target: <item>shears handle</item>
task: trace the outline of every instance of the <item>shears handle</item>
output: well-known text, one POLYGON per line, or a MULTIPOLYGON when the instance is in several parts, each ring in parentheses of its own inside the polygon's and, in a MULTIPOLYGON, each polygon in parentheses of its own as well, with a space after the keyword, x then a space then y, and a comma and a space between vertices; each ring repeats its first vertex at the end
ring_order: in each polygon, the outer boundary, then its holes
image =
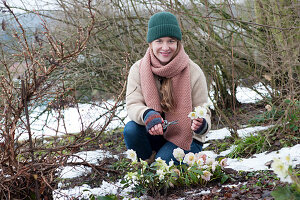
POLYGON ((162 125, 163 127, 163 132, 165 132, 166 131, 168 126, 171 125, 179 123, 176 121, 178 120, 169 122, 166 120, 165 119, 162 125))
POLYGON ((168 125, 168 121, 166 120, 164 120, 163 124, 162 122, 163 132, 166 132, 168 125))

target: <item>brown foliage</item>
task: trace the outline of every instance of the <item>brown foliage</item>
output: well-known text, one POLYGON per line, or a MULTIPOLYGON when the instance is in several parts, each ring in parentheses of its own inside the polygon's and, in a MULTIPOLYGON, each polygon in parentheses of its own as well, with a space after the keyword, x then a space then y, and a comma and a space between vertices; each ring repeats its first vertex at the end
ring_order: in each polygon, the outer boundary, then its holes
MULTIPOLYGON (((38 36, 35 37, 36 43, 29 40, 25 29, 9 5, 4 2, 6 8, 17 23, 19 31, 15 31, 14 37, 17 42, 16 48, 13 55, 6 54, 6 50, 2 49, 0 85, 0 140, 1 149, 0 160, 0 199, 22 199, 26 198, 41 199, 52 199, 52 192, 55 185, 55 170, 61 166, 66 165, 67 160, 71 153, 62 153, 67 152, 71 149, 77 148, 89 142, 80 140, 80 137, 72 143, 65 146, 60 145, 56 143, 52 146, 48 147, 37 139, 33 139, 30 127, 29 110, 36 107, 47 98, 55 96, 62 96, 66 90, 62 84, 56 84, 62 80, 53 75, 60 71, 83 51, 92 33, 95 19, 89 1, 86 5, 89 11, 90 22, 85 29, 78 29, 78 37, 74 42, 71 49, 61 41, 56 39, 48 28, 46 21, 37 12, 36 15, 40 17, 44 31, 40 33, 44 39, 37 41, 38 36), (18 139, 22 135, 28 135, 28 139, 24 140, 18 139), (19 66, 17 60, 20 60, 19 66)), ((118 103, 120 99, 111 110, 111 118, 118 103)), ((103 131, 111 119, 102 127, 103 131)), ((5 29, 6 25, 2 21, 2 28, 5 29)), ((85 134, 83 129, 81 135, 85 134)))

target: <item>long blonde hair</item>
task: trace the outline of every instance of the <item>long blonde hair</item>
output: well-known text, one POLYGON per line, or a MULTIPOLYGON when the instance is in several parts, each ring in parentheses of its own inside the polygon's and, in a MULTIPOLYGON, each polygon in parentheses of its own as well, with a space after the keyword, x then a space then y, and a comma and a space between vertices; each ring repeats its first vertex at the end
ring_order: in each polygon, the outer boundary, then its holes
MULTIPOLYGON (((167 78, 163 77, 161 79, 161 86, 159 92, 160 92, 162 97, 161 101, 161 105, 163 112, 168 112, 174 110, 176 107, 176 103, 173 95, 173 91, 172 82, 171 78, 167 78)), ((177 48, 171 60, 177 55, 181 48, 181 42, 177 40, 177 48)))

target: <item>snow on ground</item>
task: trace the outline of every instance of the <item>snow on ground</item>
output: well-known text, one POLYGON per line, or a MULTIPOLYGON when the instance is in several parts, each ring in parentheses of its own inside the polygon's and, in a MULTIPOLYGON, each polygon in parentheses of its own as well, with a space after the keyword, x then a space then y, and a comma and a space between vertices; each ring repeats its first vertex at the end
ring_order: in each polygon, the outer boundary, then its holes
POLYGON ((263 99, 263 97, 265 97, 270 96, 268 92, 268 90, 271 91, 273 90, 270 88, 270 86, 265 87, 262 83, 259 83, 253 86, 254 90, 251 89, 247 87, 237 87, 236 96, 238 100, 239 101, 245 103, 254 103, 258 101, 263 99), (260 94, 262 95, 259 95, 260 94))
POLYGON ((229 168, 235 169, 236 170, 251 171, 264 170, 268 170, 268 168, 265 164, 265 163, 274 159, 275 158, 280 158, 285 159, 283 158, 289 155, 290 155, 291 159, 291 163, 294 168, 297 164, 300 164, 300 153, 299 155, 300 149, 300 144, 297 144, 296 146, 283 148, 282 149, 278 151, 274 151, 269 153, 265 152, 258 154, 256 154, 250 158, 246 159, 240 158, 242 159, 228 159, 227 163, 229 168))
MULTIPOLYGON (((228 164, 227 168, 231 168, 237 170, 248 171, 269 170, 267 166, 265 164, 275 158, 283 158, 288 155, 290 155, 292 164, 293 168, 294 167, 298 164, 300 164, 300 144, 290 147, 282 148, 282 149, 278 151, 268 152, 264 152, 259 154, 255 154, 250 158, 242 158, 234 159, 228 158, 227 160, 227 164, 228 164)), ((211 151, 202 151, 202 153, 204 153, 208 156, 212 158, 216 158, 218 156, 225 156, 235 147, 231 147, 230 150, 228 150, 224 151, 219 154, 217 154, 211 151)))
MULTIPOLYGON (((95 188, 91 188, 90 186, 85 184, 81 186, 77 186, 73 188, 67 189, 60 189, 64 186, 68 186, 61 183, 58 185, 58 189, 53 192, 53 196, 55 200, 68 200, 74 198, 79 199, 84 198, 82 199, 87 199, 92 194, 96 196, 104 196, 108 194, 118 194, 124 197, 128 196, 128 192, 132 192, 132 185, 126 188, 122 188, 124 184, 121 184, 119 179, 119 181, 115 183, 110 183, 103 181, 100 187, 95 188)), ((76 153, 72 157, 68 159, 68 162, 80 162, 85 161, 92 164, 98 164, 105 158, 114 158, 118 159, 118 156, 114 155, 107 151, 101 150, 96 150, 94 151, 87 151, 76 153)), ((60 178, 65 179, 71 179, 78 178, 81 176, 86 175, 92 171, 91 167, 80 166, 70 167, 72 166, 61 167, 59 170, 58 168, 58 174, 60 178)))
POLYGON ((92 194, 96 196, 104 196, 110 194, 119 195, 123 197, 128 197, 128 193, 133 192, 132 187, 130 187, 123 189, 121 184, 120 181, 116 183, 109 183, 105 181, 103 181, 101 186, 97 188, 92 188, 88 185, 85 184, 81 186, 77 186, 73 188, 65 190, 61 190, 59 189, 54 191, 53 194, 53 199, 58 200, 80 199, 89 199, 89 196, 92 194))
MULTIPOLYGON (((230 137, 231 135, 231 134, 228 128, 224 128, 216 130, 211 130, 209 134, 207 135, 206 140, 207 141, 212 140, 223 139, 226 137, 230 137)), ((242 129, 237 130, 237 133, 240 138, 246 137, 252 134, 254 135, 258 132, 264 130, 265 130, 271 127, 272 126, 258 126, 254 127, 250 127, 242 129)))
MULTIPOLYGON (((100 129, 104 125, 110 114, 105 114, 114 104, 113 100, 108 100, 110 101, 105 102, 100 105, 83 104, 79 104, 77 108, 68 108, 63 110, 59 113, 53 110, 50 112, 46 112, 42 113, 46 107, 39 107, 33 110, 32 114, 30 116, 32 135, 33 139, 34 138, 65 135, 63 134, 68 133, 77 133, 81 131, 86 129, 92 123, 93 125, 89 128, 100 129), (59 119, 58 118, 60 113, 64 117, 59 119), (33 120, 38 116, 38 120, 33 120), (103 118, 99 116, 104 115, 103 118)), ((257 94, 255 91, 248 88, 242 87, 237 87, 237 100, 242 103, 253 103, 257 101, 262 99, 262 96, 257 94)), ((109 130, 116 128, 121 124, 121 119, 125 119, 123 123, 127 123, 129 120, 127 113, 124 106, 122 106, 117 109, 116 116, 106 129, 109 130)), ((260 83, 252 87, 256 90, 260 92, 263 96, 267 96, 267 91, 263 85, 260 83)), ((22 129, 18 129, 16 134, 20 135, 19 140, 28 139, 28 134, 23 134, 22 129)), ((227 128, 219 130, 221 132, 226 131, 229 136, 230 134, 227 128)), ((218 133, 211 137, 217 137, 220 135, 218 133)))
MULTIPOLYGON (((268 91, 272 91, 271 87, 269 86, 265 87, 262 83, 258 83, 252 86, 253 89, 246 87, 238 86, 236 92, 236 97, 239 102, 244 103, 254 103, 261 100, 265 97, 269 97, 270 96, 268 91)), ((213 100, 214 95, 214 91, 211 85, 211 89, 209 93, 209 95, 213 100)), ((214 109, 214 105, 210 106, 211 109, 214 109)), ((227 91, 230 93, 231 93, 231 91, 227 91)), ((213 84, 215 84, 214 82, 213 84)), ((211 100, 210 101, 211 103, 211 100)))
MULTIPOLYGON (((77 153, 68 159, 68 162, 73 162, 73 163, 77 162, 81 162, 85 161, 91 164, 97 164, 102 160, 105 158, 114 158, 118 159, 118 156, 114 155, 111 155, 111 153, 103 150, 97 150, 95 151, 86 151, 77 153)), ((83 166, 66 166, 58 170, 60 175, 60 178, 66 179, 70 179, 75 178, 88 173, 92 171, 93 170, 89 167, 83 166)))
MULTIPOLYGON (((110 115, 106 113, 113 105, 113 101, 109 101, 99 105, 83 104, 79 104, 77 109, 71 107, 61 111, 61 113, 59 113, 56 111, 46 112, 39 116, 38 120, 34 120, 40 113, 44 111, 45 107, 39 107, 34 110, 30 116, 31 120, 31 130, 33 134, 32 137, 34 138, 65 135, 63 134, 68 133, 78 133, 83 130, 89 127, 99 130, 103 126, 110 115), (58 120, 59 114, 61 114, 63 117, 58 120), (99 116, 104 115, 103 118, 99 116), (92 124, 92 126, 89 125, 92 124)), ((127 113, 123 107, 119 107, 116 112, 117 117, 114 118, 107 128, 107 130, 111 130, 120 126, 121 122, 120 118, 121 119, 125 118, 124 123, 128 123, 127 113)), ((19 140, 28 139, 28 134, 22 134, 22 129, 17 130, 17 134, 21 134, 19 140)))
MULTIPOLYGON (((266 152, 254 155, 250 158, 246 159, 241 158, 237 159, 228 159, 227 164, 228 164, 227 168, 231 168, 237 170, 250 171, 265 170, 269 170, 265 163, 274 159, 275 158, 283 158, 288 155, 290 155, 293 168, 300 163, 300 154, 299 156, 300 148, 300 144, 290 147, 282 148, 281 150, 272 152, 266 152)), ((99 195, 120 194, 120 191, 122 191, 122 196, 127 197, 126 192, 132 191, 131 187, 127 188, 123 191, 121 182, 113 183, 109 183, 104 181, 99 188, 91 188, 86 185, 80 186, 66 190, 59 190, 54 191, 55 197, 54 199, 59 200, 65 200, 69 199, 60 193, 68 194, 69 198, 72 197, 86 197, 90 194, 99 195)), ((88 154, 88 161, 100 161, 104 156, 99 158, 100 151, 89 151, 88 154), (95 158, 92 157, 95 156, 95 158)), ((216 154, 212 151, 202 151, 208 156, 214 158, 218 156, 225 156, 235 147, 232 147, 228 150, 224 151, 219 154, 216 154)), ((88 170, 84 172, 85 171, 76 170, 74 167, 72 171, 69 167, 67 170, 70 170, 68 173, 70 173, 68 177, 78 177, 89 172, 88 170)), ((208 138, 212 138, 217 132, 221 140, 223 137, 228 136, 226 131, 214 130, 216 131, 210 131, 208 138)), ((254 133, 257 131, 261 130, 261 127, 253 127, 253 129, 247 127, 248 133, 254 133)), ((112 157, 108 152, 103 152, 102 153, 112 157)))
MULTIPOLYGON (((31 126, 34 137, 44 137, 56 135, 61 135, 66 133, 77 133, 87 128, 90 123, 96 121, 92 128, 100 128, 104 124, 107 117, 97 118, 107 111, 106 107, 110 107, 114 103, 110 101, 99 106, 93 106, 89 104, 80 104, 78 109, 76 108, 69 108, 63 111, 64 120, 57 120, 58 113, 52 111, 49 116, 46 113, 41 115, 31 126), (47 126, 44 125, 47 120, 47 126)), ((56 200, 66 200, 74 198, 78 199, 83 198, 88 198, 90 194, 102 196, 110 194, 120 194, 125 197, 127 196, 127 192, 133 191, 131 187, 123 189, 120 181, 113 183, 109 183, 104 180, 99 188, 92 188, 87 185, 77 186, 73 188, 66 189, 62 189, 63 184, 59 183, 59 188, 53 192, 54 198, 56 200)), ((237 170, 251 171, 258 170, 268 170, 265 163, 276 157, 283 157, 287 155, 291 156, 293 166, 300 163, 300 156, 296 153, 300 151, 300 144, 289 148, 284 148, 276 152, 264 153, 257 154, 250 158, 246 159, 228 159, 228 167, 237 170)), ((260 92, 262 96, 247 88, 241 87, 237 88, 237 99, 243 103, 253 103, 263 98, 261 97, 267 95, 266 89, 260 84, 254 86, 254 88, 260 92)), ((84 160, 91 163, 96 164, 106 157, 117 157, 109 152, 99 150, 93 151, 81 152, 70 158, 69 162, 80 162, 84 160)), ((78 178, 89 173, 91 169, 87 167, 80 166, 78 167, 63 167, 57 171, 61 179, 78 178)), ((230 132, 228 128, 223 128, 218 130, 211 130, 207 136, 206 140, 224 139, 226 137, 230 136, 230 132)), ((259 131, 271 128, 268 126, 257 126, 244 128, 237 131, 240 137, 245 137, 251 134, 255 134, 259 131)), ((213 158, 220 156, 225 156, 233 150, 234 146, 231 147, 227 150, 222 152, 218 155, 211 151, 205 151, 205 148, 210 144, 206 142, 203 153, 204 153, 213 158)), ((129 121, 124 106, 117 110, 117 116, 121 118, 125 118, 125 123, 129 121)), ((119 126, 121 122, 118 117, 109 125, 108 129, 113 129, 119 126)), ((42 112, 42 108, 37 108, 31 116, 32 120, 38 113, 42 112)), ((22 139, 26 139, 27 135, 21 135, 22 139)), ((18 131, 21 134, 21 130, 18 131)))
MULTIPOLYGON (((288 155, 292 156, 291 157, 293 167, 300 163, 300 144, 291 147, 287 147, 275 152, 265 152, 258 154, 253 155, 251 158, 245 159, 241 158, 237 159, 228 159, 228 167, 237 170, 250 171, 263 170, 268 170, 268 167, 264 164, 267 162, 273 160, 273 158, 283 158, 288 155)), ((207 136, 207 141, 214 139, 223 139, 231 135, 227 128, 222 128, 224 129, 214 130, 210 131, 207 136)), ((258 131, 265 130, 272 126, 261 127, 263 126, 257 126, 255 127, 250 127, 243 129, 237 130, 239 137, 245 137, 251 134, 255 135, 258 131)), ((231 146, 228 150, 224 151, 219 154, 215 154, 214 152, 210 151, 202 151, 211 157, 215 158, 218 156, 225 156, 233 150, 235 146, 231 146)))

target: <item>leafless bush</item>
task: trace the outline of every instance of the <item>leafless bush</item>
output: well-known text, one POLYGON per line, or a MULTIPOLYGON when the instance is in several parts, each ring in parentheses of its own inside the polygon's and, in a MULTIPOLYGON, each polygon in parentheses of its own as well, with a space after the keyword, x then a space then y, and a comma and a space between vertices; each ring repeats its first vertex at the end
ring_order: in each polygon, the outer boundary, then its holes
MULTIPOLYGON (((55 100, 50 107, 60 110, 62 106, 66 105, 66 101, 76 107, 76 98, 72 89, 66 87, 64 78, 67 76, 66 70, 68 66, 85 48, 93 32, 95 24, 95 17, 91 7, 91 0, 82 5, 86 10, 89 19, 84 26, 78 26, 73 35, 71 40, 66 41, 53 34, 45 19, 37 12, 34 13, 41 18, 42 31, 36 31, 33 38, 28 36, 27 30, 23 26, 18 17, 7 3, 3 1, 5 7, 17 24, 17 28, 10 27, 3 20, 2 25, 3 31, 10 30, 16 42, 12 45, 13 49, 10 49, 8 44, 1 44, 0 93, 0 145, 1 150, 0 159, 0 199, 17 199, 30 198, 34 196, 35 199, 52 199, 52 192, 55 187, 55 170, 59 167, 66 164, 69 156, 72 155, 72 151, 98 138, 100 134, 87 141, 83 139, 85 133, 84 129, 73 141, 69 141, 62 142, 56 141, 50 144, 42 140, 44 138, 35 138, 31 129, 32 118, 29 117, 31 111, 41 104, 48 106, 49 100, 55 100), (26 139, 19 139, 24 135, 26 139)), ((106 123, 99 127, 99 132, 102 133, 114 116, 114 112, 122 99, 125 87, 119 83, 119 95, 114 104, 108 111, 106 123)))
MULTIPOLYGON (((124 84, 126 77, 125 67, 132 64, 143 56, 147 46, 146 39, 147 23, 150 16, 157 11, 170 11, 178 16, 182 29, 185 49, 192 59, 196 61, 205 72, 208 78, 217 114, 223 123, 230 127, 234 136, 239 125, 236 115, 239 104, 236 97, 237 87, 243 86, 255 89, 255 84, 260 83, 265 86, 270 86, 269 97, 264 97, 264 101, 277 106, 285 112, 277 123, 286 126, 291 116, 289 111, 299 112, 295 102, 299 101, 299 45, 299 5, 292 0, 273 3, 259 0, 247 1, 243 4, 235 4, 230 1, 221 1, 217 4, 207 0, 187 1, 171 1, 153 0, 149 1, 119 0, 94 1, 92 8, 79 0, 57 0, 60 8, 54 13, 38 13, 42 21, 45 17, 51 20, 51 27, 44 21, 42 30, 37 30, 34 35, 35 42, 28 41, 24 30, 13 34, 21 49, 14 49, 14 54, 6 54, 3 47, 7 44, 2 44, 1 74, 0 91, 1 131, 3 155, 1 153, 2 172, 8 171, 11 178, 9 183, 17 182, 24 186, 29 177, 34 186, 44 184, 48 189, 51 181, 47 175, 45 180, 43 172, 48 171, 52 173, 58 165, 66 162, 67 155, 62 156, 65 149, 71 150, 85 144, 80 137, 63 147, 56 146, 51 149, 46 148, 41 149, 35 141, 19 144, 16 140, 16 129, 25 124, 24 134, 30 135, 30 127, 26 117, 26 107, 33 108, 35 104, 43 103, 47 99, 52 99, 51 108, 59 110, 63 105, 68 104, 75 106, 78 101, 91 100, 97 100, 107 97, 118 96, 114 109, 123 98, 124 84), (24 171, 24 179, 17 178, 20 169, 24 171), (36 151, 42 151, 42 156, 35 155, 36 151), (45 163, 39 169, 35 166, 41 163, 45 163), (287 98, 293 103, 284 103, 287 98), (234 120, 228 118, 233 114, 234 120), (21 160, 16 157, 21 154, 21 160)), ((3 195, 9 195, 13 190, 13 185, 1 184, 3 195)), ((9 29, 8 24, 2 21, 2 29, 9 29)), ((299 122, 297 115, 293 123, 299 122)), ((109 121, 100 130, 104 130, 109 121)), ((4 173, 1 180, 9 180, 4 178, 4 173)))
MULTIPOLYGON (((178 16, 183 32, 183 38, 185 49, 192 59, 196 61, 205 72, 208 78, 217 114, 220 118, 222 123, 228 124, 234 133, 239 126, 238 119, 230 120, 228 116, 235 117, 241 104, 236 98, 237 86, 243 86, 255 90, 262 95, 265 102, 279 104, 285 99, 297 99, 299 92, 296 86, 299 82, 299 63, 298 56, 299 48, 298 43, 299 28, 298 5, 290 1, 274 4, 268 1, 246 1, 240 4, 227 1, 221 1, 217 4, 207 0, 189 1, 163 1, 159 0, 143 1, 106 0, 97 2, 93 7, 96 17, 97 32, 92 36, 87 49, 80 57, 82 62, 76 62, 68 66, 72 77, 79 77, 75 87, 82 91, 94 91, 93 94, 102 93, 116 94, 118 90, 118 82, 125 81, 121 73, 124 60, 124 52, 128 55, 129 65, 142 57, 147 47, 145 40, 148 20, 151 15, 158 11, 170 11, 178 16), (258 83, 264 85, 269 91, 268 97, 261 93, 256 87, 258 83)), ((75 0, 62 0, 61 4, 66 15, 65 22, 68 18, 85 23, 86 15, 79 6, 81 1, 75 0)))

